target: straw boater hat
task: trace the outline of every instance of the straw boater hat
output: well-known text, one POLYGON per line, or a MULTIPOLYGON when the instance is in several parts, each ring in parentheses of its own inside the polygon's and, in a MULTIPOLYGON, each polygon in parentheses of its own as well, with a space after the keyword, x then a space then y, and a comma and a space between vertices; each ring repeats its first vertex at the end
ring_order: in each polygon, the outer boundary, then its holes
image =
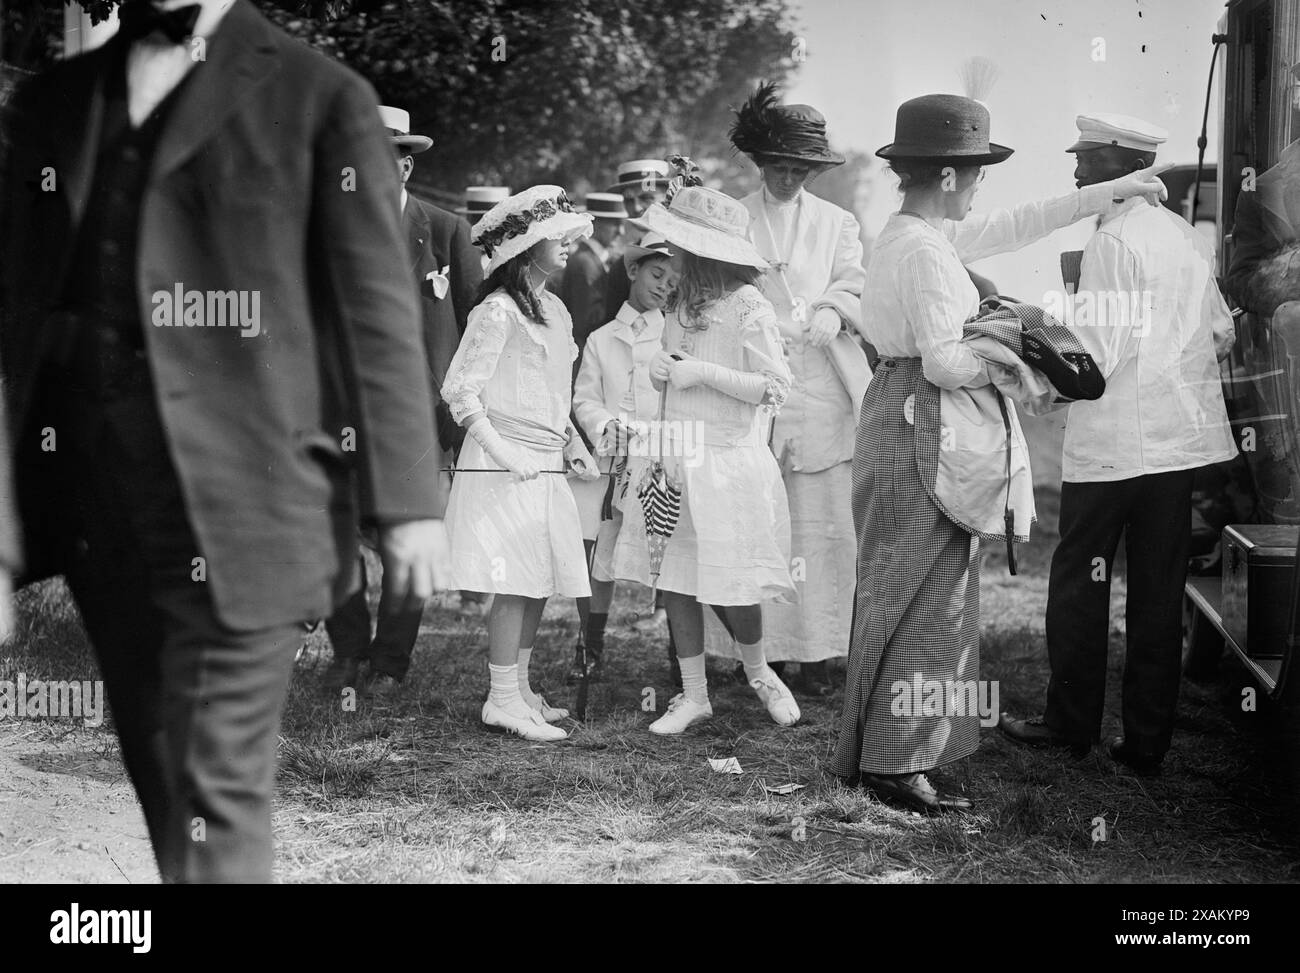
POLYGON ((647 233, 638 244, 632 244, 625 247, 622 259, 626 270, 630 273, 633 266, 640 261, 651 256, 671 258, 676 255, 676 251, 662 235, 655 233, 647 233))
POLYGON ((627 211, 621 194, 592 192, 585 196, 585 212, 594 218, 613 219, 627 219, 630 215, 627 211))
POLYGON ((748 155, 758 164, 767 159, 779 159, 804 163, 819 171, 839 166, 845 162, 845 157, 831 150, 827 139, 825 118, 809 105, 779 105, 776 101, 776 85, 773 81, 762 84, 737 112, 729 136, 735 149, 748 155))
POLYGON ((962 96, 947 94, 931 94, 907 100, 897 109, 894 141, 878 150, 875 155, 892 161, 896 159, 934 165, 953 164, 974 166, 1001 163, 1015 151, 989 141, 990 117, 988 110, 976 100, 962 96))
POLYGON ((379 110, 382 124, 386 127, 393 145, 402 147, 412 154, 423 152, 432 146, 433 140, 427 136, 410 134, 410 117, 408 111, 393 107, 380 105, 379 110))
POLYGON ((551 185, 538 185, 507 198, 493 206, 471 230, 471 242, 483 249, 490 259, 484 273, 489 275, 509 260, 543 240, 590 236, 592 229, 591 215, 575 212, 562 187, 551 185))
POLYGON ((509 187, 501 186, 471 186, 466 188, 464 205, 454 211, 459 214, 467 216, 474 220, 481 217, 489 211, 493 206, 509 197, 510 193, 509 187))
POLYGON ((621 193, 626 190, 655 191, 664 192, 667 188, 670 177, 670 168, 667 162, 656 159, 639 159, 619 164, 617 171, 617 181, 606 190, 611 193, 621 193))
POLYGON ((647 209, 644 218, 651 231, 659 234, 671 244, 698 256, 734 264, 767 269, 768 264, 748 239, 750 216, 748 209, 740 202, 721 192, 700 186, 686 186, 677 192, 667 208, 657 203, 647 209))

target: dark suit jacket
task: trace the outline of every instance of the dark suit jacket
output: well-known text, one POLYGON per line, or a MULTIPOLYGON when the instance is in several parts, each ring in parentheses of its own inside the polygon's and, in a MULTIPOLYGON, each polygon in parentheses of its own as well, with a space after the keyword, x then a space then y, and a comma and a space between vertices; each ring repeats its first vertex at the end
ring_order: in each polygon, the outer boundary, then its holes
MULTIPOLYGON (((154 379, 156 403, 207 575, 216 616, 231 628, 250 629, 328 615, 354 573, 357 514, 372 523, 441 516, 445 503, 436 473, 439 453, 420 331, 417 293, 397 211, 398 179, 373 90, 355 73, 273 28, 247 0, 236 0, 207 46, 207 57, 180 91, 159 141, 142 202, 136 279, 145 346, 154 379), (151 294, 181 285, 188 291, 245 290, 260 294, 261 335, 243 338, 238 328, 153 327, 151 294)), ((91 183, 103 110, 105 66, 120 56, 120 41, 60 64, 21 88, 11 103, 12 150, 0 175, 0 339, 22 514, 33 577, 60 572, 67 541, 40 477, 51 469, 30 433, 46 424, 36 404, 39 378, 60 337, 51 313, 59 299, 91 183), (57 173, 57 192, 41 192, 42 167, 57 173)))
POLYGON ((611 319, 606 316, 606 282, 608 270, 583 238, 569 256, 561 287, 561 297, 572 318, 574 339, 581 350, 588 336, 611 319))
POLYGON ((1283 244, 1265 227, 1263 214, 1256 191, 1244 191, 1239 194, 1234 215, 1231 259, 1224 281, 1224 290, 1236 304, 1249 310, 1249 281, 1260 264, 1279 250, 1283 244))
POLYGON ((408 240, 414 277, 420 288, 424 344, 433 390, 440 440, 445 447, 458 446, 463 434, 440 399, 439 392, 466 326, 469 311, 482 281, 480 251, 469 242, 469 227, 465 220, 409 193, 403 212, 404 233, 408 240), (449 289, 441 299, 436 296, 433 282, 427 279, 427 274, 439 272, 448 267, 449 289))

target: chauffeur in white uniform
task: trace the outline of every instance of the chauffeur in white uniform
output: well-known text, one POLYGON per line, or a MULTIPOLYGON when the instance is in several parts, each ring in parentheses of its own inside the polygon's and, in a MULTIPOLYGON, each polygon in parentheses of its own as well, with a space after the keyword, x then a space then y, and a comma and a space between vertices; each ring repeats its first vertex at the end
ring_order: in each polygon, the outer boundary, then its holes
MULTIPOLYGON (((1064 444, 1059 543, 1051 566, 1046 631, 1052 673, 1044 716, 1028 720, 1002 719, 1004 733, 1023 744, 1065 747, 1081 755, 1099 738, 1105 693, 1111 568, 1121 535, 1125 537, 1127 564, 1127 649, 1123 687, 1123 735, 1107 744, 1111 756, 1141 775, 1155 775, 1170 744, 1180 679, 1182 598, 1188 563, 1193 477, 1198 468, 1232 459, 1237 452, 1228 423, 1217 366, 1234 341, 1231 318, 1216 283, 1211 249, 1191 225, 1151 199, 1139 197, 1112 204, 1083 253, 1077 292, 1067 303, 1078 335, 1105 375, 1107 390, 1099 400, 1070 405, 1064 444)), ((1067 151, 1076 155, 1076 184, 1085 187, 1151 165, 1165 131, 1136 118, 1112 114, 1079 115, 1079 138, 1067 151)))

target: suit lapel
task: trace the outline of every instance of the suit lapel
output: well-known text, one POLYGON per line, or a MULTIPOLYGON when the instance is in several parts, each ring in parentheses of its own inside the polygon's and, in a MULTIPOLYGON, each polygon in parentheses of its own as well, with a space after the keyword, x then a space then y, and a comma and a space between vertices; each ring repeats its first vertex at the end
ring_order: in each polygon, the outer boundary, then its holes
POLYGON ((430 223, 425 219, 423 208, 416 202, 415 197, 408 194, 407 204, 404 208, 403 219, 407 237, 410 245, 412 272, 418 270, 419 263, 432 232, 430 223))
POLYGON ((63 119, 63 133, 55 142, 59 156, 58 172, 66 187, 72 228, 80 227, 94 175, 104 111, 106 72, 116 66, 121 69, 121 41, 111 40, 108 44, 86 56, 83 62, 86 77, 79 81, 56 117, 63 119))
POLYGON ((209 45, 207 61, 193 68, 194 74, 180 91, 177 103, 160 139, 151 168, 152 182, 179 166, 211 136, 252 90, 277 67, 278 57, 272 36, 261 18, 246 0, 237 0, 219 25, 209 45))

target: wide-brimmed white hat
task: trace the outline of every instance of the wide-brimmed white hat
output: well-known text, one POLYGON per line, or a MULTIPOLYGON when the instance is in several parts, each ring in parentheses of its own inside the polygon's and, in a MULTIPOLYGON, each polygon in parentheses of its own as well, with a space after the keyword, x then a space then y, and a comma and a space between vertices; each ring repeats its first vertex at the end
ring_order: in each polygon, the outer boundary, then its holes
POLYGON ((505 263, 542 240, 563 239, 591 236, 593 217, 574 210, 563 188, 553 185, 538 185, 509 197, 492 207, 471 230, 471 242, 483 249, 490 259, 484 273, 489 275, 505 263))
POLYGON ((408 111, 396 107, 380 105, 379 110, 382 124, 388 131, 391 144, 405 149, 412 154, 425 151, 433 145, 432 138, 422 135, 414 135, 410 133, 410 117, 408 111))
POLYGON ((650 206, 643 217, 650 230, 661 235, 670 243, 698 256, 734 264, 766 269, 770 266, 747 237, 751 217, 748 209, 739 201, 719 191, 699 186, 687 186, 678 191, 667 208, 657 203, 650 206))

